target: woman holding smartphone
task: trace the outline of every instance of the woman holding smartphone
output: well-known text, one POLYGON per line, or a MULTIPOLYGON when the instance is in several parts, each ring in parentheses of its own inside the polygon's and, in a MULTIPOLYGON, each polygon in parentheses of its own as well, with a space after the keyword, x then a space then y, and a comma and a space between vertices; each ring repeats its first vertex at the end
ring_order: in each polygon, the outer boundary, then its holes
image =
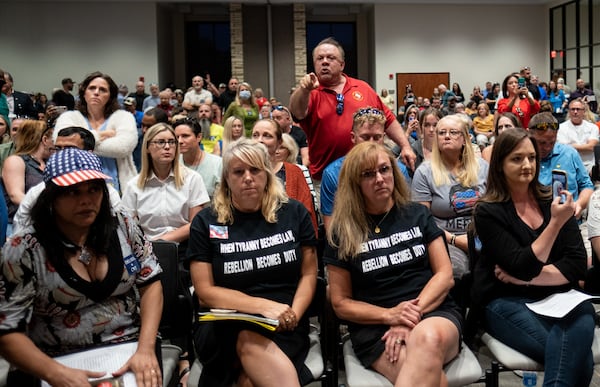
POLYGON ((419 109, 415 104, 411 104, 406 110, 404 115, 404 119, 403 126, 407 137, 411 143, 415 142, 418 138, 418 134, 420 130, 419 121, 418 122, 419 113, 419 109))
POLYGON ((532 96, 529 92, 525 83, 525 80, 519 81, 520 78, 518 74, 513 73, 508 75, 504 80, 502 86, 502 95, 505 97, 498 101, 497 113, 511 112, 519 118, 524 128, 526 128, 532 116, 538 113, 540 109, 540 105, 538 101, 534 100, 532 96))
POLYGON ((560 192, 566 199, 563 204, 558 197, 553 199, 550 188, 539 183, 540 155, 536 140, 522 129, 507 129, 498 138, 493 149, 486 193, 478 203, 474 213, 475 228, 482 245, 481 255, 475 264, 473 289, 478 289, 472 295, 476 308, 482 311, 483 324, 487 332, 507 345, 544 365, 544 386, 589 386, 593 372, 593 358, 591 348, 594 335, 594 307, 586 300, 562 318, 549 318, 534 313, 524 304, 537 301, 554 294, 578 288, 578 282, 584 279, 587 267, 587 255, 575 216, 575 201, 566 189, 560 192))

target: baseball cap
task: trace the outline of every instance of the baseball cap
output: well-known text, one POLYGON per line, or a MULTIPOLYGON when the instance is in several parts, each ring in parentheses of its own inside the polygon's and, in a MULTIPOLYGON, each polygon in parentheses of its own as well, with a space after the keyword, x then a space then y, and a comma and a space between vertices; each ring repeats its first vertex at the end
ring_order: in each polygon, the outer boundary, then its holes
POLYGON ((74 83, 72 79, 70 78, 64 78, 61 82, 62 85, 64 85, 68 83, 74 83))
POLYGON ((43 177, 44 182, 48 183, 50 181, 59 186, 65 187, 91 180, 100 179, 110 179, 112 178, 102 172, 102 166, 99 158, 93 153, 75 148, 68 148, 51 155, 47 162, 43 177))
POLYGON ((129 106, 137 104, 136 103, 136 101, 134 97, 128 97, 124 99, 123 104, 125 105, 129 105, 129 106))

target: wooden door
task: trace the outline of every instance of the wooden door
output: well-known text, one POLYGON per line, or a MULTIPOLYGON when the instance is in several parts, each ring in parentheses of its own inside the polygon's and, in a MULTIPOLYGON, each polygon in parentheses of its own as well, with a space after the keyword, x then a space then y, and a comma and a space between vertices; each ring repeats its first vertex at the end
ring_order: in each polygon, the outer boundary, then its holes
POLYGON ((406 93, 406 85, 411 84, 416 97, 431 98, 434 88, 443 83, 450 89, 449 80, 449 72, 444 73, 396 73, 397 104, 396 109, 397 109, 404 104, 403 100, 406 93))

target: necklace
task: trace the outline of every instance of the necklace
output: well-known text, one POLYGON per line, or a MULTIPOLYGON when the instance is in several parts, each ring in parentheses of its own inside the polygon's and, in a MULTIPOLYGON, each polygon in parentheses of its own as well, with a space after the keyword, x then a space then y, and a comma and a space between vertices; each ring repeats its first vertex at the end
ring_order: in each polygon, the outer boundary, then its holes
POLYGON ((90 253, 86 248, 85 246, 80 246, 80 254, 78 258, 78 261, 82 262, 83 264, 87 266, 90 264, 91 260, 92 257, 90 253))
POLYGON ((389 209, 382 218, 375 226, 374 230, 375 234, 379 234, 381 230, 379 226, 381 225, 381 224, 386 218, 390 212, 393 207, 389 209))
POLYGON ((61 240, 61 244, 62 243, 64 247, 73 252, 79 252, 79 256, 78 256, 77 260, 87 266, 90 264, 92 256, 90 252, 88 250, 85 245, 81 246, 75 244, 71 242, 63 240, 61 240))

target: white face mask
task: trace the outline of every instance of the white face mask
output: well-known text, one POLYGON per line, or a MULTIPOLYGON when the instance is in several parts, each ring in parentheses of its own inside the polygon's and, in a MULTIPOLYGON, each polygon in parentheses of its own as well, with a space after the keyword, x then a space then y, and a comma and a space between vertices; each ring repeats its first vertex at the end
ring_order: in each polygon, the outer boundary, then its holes
POLYGON ((242 99, 246 100, 250 99, 251 95, 250 91, 246 90, 243 90, 239 92, 239 97, 242 99))

